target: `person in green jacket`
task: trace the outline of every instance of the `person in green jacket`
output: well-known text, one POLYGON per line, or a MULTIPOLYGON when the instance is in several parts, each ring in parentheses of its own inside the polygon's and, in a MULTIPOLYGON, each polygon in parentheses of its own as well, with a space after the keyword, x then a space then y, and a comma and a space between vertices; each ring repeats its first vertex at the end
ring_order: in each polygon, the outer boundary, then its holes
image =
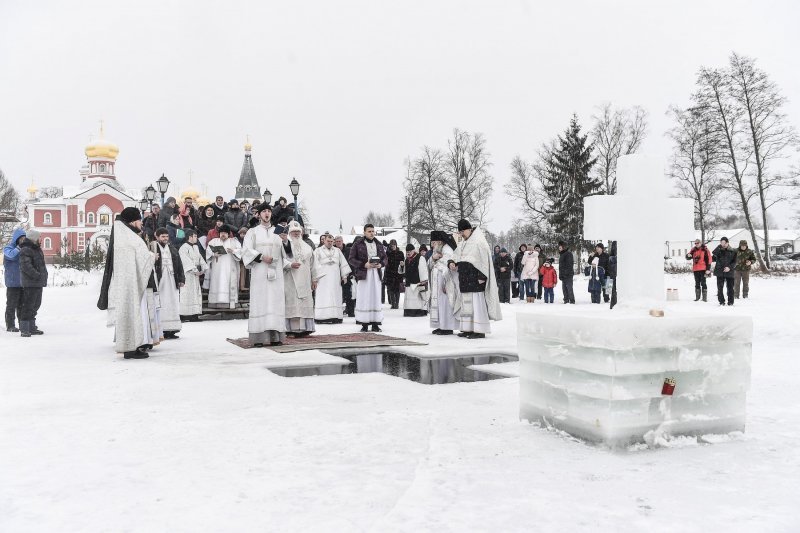
POLYGON ((756 259, 754 252, 749 248, 746 240, 741 240, 737 249, 735 270, 734 274, 735 294, 735 298, 739 300, 740 293, 744 299, 748 298, 749 288, 749 277, 751 268, 756 259), (743 283, 743 290, 740 290, 743 283))

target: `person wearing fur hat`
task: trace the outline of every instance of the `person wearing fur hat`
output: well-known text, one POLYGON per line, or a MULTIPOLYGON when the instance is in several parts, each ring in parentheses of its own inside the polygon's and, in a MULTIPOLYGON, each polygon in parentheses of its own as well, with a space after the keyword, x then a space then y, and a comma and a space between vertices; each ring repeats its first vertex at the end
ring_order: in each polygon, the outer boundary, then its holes
POLYGON ((23 289, 22 302, 20 314, 20 331, 22 337, 27 337, 44 334, 36 325, 36 317, 41 304, 43 288, 47 285, 48 274, 42 250, 39 243, 40 235, 38 231, 32 229, 27 232, 26 236, 20 245, 19 260, 19 265, 21 284, 23 289))
POLYGON ((19 319, 22 303, 23 291, 19 266, 19 262, 20 246, 24 240, 26 232, 23 228, 18 228, 13 231, 10 242, 4 246, 3 253, 4 278, 6 289, 6 298, 5 319, 6 327, 8 332, 19 332, 15 322, 15 316, 19 319))
POLYGON ((421 254, 417 252, 413 244, 408 243, 406 247, 405 272, 405 283, 404 316, 408 317, 427 316, 427 303, 430 295, 428 283, 429 278, 427 262, 421 254))
POLYGON ((108 326, 114 326, 115 351, 123 354, 125 359, 143 359, 149 357, 146 351, 158 342, 158 338, 154 337, 155 305, 153 297, 154 271, 155 254, 150 251, 140 235, 142 223, 140 211, 133 207, 126 207, 120 214, 114 223, 110 237, 100 295, 97 305, 99 309, 108 311, 108 326))
POLYGON ((502 247, 495 261, 495 272, 499 289, 499 299, 500 303, 510 303, 510 290, 511 272, 513 269, 513 262, 506 248, 502 247))
POLYGON ((393 239, 389 243, 387 250, 387 266, 384 273, 384 284, 386 288, 386 293, 391 309, 398 309, 399 307, 401 285, 403 284, 404 270, 404 262, 405 258, 402 252, 398 248, 397 240, 393 239))
POLYGON ((314 303, 312 291, 312 283, 313 249, 303 239, 303 229, 299 222, 292 220, 288 225, 288 231, 281 234, 283 242, 284 255, 288 258, 289 262, 284 268, 286 330, 287 334, 296 337, 306 336, 315 331, 314 310, 314 303))
POLYGON ((749 289, 749 275, 753 264, 756 260, 754 252, 749 248, 747 240, 741 240, 738 248, 736 252, 736 263, 734 273, 734 296, 737 300, 741 295, 744 299, 748 299, 749 289))
POLYGON ((186 240, 179 250, 179 254, 186 281, 180 291, 180 310, 181 320, 194 322, 199 321, 199 316, 202 312, 202 292, 200 278, 209 268, 199 249, 197 232, 192 229, 185 229, 186 240))
POLYGON ((492 258, 492 251, 482 230, 473 227, 466 219, 461 219, 457 227, 462 239, 457 248, 449 265, 452 272, 458 272, 460 298, 452 304, 459 317, 459 336, 471 339, 485 338, 485 334, 491 332, 490 320, 502 320, 502 314, 499 302, 499 296, 492 258))
POLYGON ((266 344, 281 345, 286 336, 286 324, 284 279, 283 270, 292 263, 285 255, 281 239, 276 233, 272 221, 272 212, 267 204, 263 203, 258 211, 259 225, 246 231, 242 245, 242 261, 245 267, 250 273, 250 296, 248 326, 249 340, 254 346, 262 346, 266 344))
POLYGON ((208 307, 215 308, 235 309, 238 303, 240 271, 242 252, 241 245, 229 226, 223 224, 218 231, 220 235, 207 242, 207 255, 209 266, 209 272, 205 277, 204 285, 208 290, 208 307))
POLYGON ((364 227, 364 237, 354 243, 349 253, 348 260, 357 280, 355 317, 356 323, 362 325, 361 332, 366 332, 371 324, 372 332, 380 332, 383 319, 383 311, 381 301, 381 269, 387 266, 387 254, 385 248, 375 236, 375 230, 373 225, 368 223, 364 227))

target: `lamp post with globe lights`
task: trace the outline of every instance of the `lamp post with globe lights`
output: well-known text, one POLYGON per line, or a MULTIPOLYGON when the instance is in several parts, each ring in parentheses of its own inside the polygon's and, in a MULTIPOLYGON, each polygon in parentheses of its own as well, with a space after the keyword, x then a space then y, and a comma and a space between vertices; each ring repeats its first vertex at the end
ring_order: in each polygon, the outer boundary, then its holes
POLYGON ((262 194, 263 200, 268 206, 271 202, 272 198, 272 194, 267 187, 262 194))
POLYGON ((294 202, 294 219, 299 221, 300 218, 298 200, 297 200, 299 192, 300 183, 293 177, 289 185, 290 190, 293 196, 294 202))
POLYGON ((170 180, 162 173, 162 176, 156 180, 156 185, 161 196, 161 206, 164 207, 165 197, 166 192, 170 184, 170 180))

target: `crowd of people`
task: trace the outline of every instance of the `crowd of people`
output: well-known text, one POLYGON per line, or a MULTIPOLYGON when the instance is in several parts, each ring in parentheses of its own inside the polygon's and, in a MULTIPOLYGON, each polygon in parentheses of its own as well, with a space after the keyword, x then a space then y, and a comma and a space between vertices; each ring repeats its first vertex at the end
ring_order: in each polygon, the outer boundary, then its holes
MULTIPOLYGON (((205 304, 210 309, 238 309, 241 290, 249 289, 248 324, 249 341, 253 346, 281 345, 288 337, 304 337, 314 332, 317 324, 342 324, 345 317, 353 317, 363 332, 380 332, 384 317, 383 303, 397 310, 403 297, 403 316, 411 317, 428 316, 432 334, 478 339, 491 332, 491 321, 502 320, 501 303, 510 304, 514 298, 527 303, 554 303, 556 286, 561 284, 563 304, 574 304, 574 255, 565 241, 558 242, 558 257, 548 257, 540 245, 521 244, 513 257, 501 246, 490 247, 483 231, 464 219, 458 223, 458 242, 453 234, 439 230, 430 232, 430 246, 408 244, 403 254, 396 241, 380 242, 371 223, 364 226, 362 235, 346 246, 342 237, 325 233, 313 244, 294 205, 281 198, 275 204, 228 201, 218 196, 213 204, 196 208, 190 196, 179 205, 174 198, 143 212, 130 206, 117 216, 111 232, 98 307, 108 311, 109 324, 115 327, 115 350, 130 359, 148 358, 148 351, 165 339, 177 339, 183 323, 199 320, 205 304)), ((47 270, 36 230, 16 229, 4 249, 7 331, 20 332, 23 337, 43 334, 35 322, 47 281, 47 270)), ((719 305, 733 305, 734 299, 749 295, 749 273, 756 257, 743 240, 735 250, 724 237, 713 253, 698 239, 685 258, 693 263, 696 301, 707 301, 706 277, 716 275, 719 305)), ((608 253, 600 242, 588 258, 584 270, 591 303, 615 302, 616 262, 615 244, 608 253)))

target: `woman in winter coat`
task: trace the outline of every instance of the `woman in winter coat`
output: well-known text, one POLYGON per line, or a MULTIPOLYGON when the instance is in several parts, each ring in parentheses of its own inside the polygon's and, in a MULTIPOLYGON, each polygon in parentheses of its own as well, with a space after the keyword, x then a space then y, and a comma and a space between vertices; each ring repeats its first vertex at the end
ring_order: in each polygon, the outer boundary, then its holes
POLYGON ((386 250, 387 256, 387 264, 384 277, 384 282, 388 299, 392 309, 399 309, 400 288, 403 283, 404 276, 400 271, 401 265, 405 266, 405 255, 398 248, 396 240, 392 239, 389 244, 386 250))
POLYGON ((524 282, 520 278, 522 270, 522 266, 521 262, 525 252, 527 249, 527 244, 521 244, 518 249, 518 253, 514 256, 514 274, 518 281, 518 294, 520 301, 525 300, 525 295, 524 282))
POLYGON ((211 205, 201 208, 199 218, 197 222, 197 232, 200 238, 207 237, 209 231, 215 227, 215 210, 211 205))
POLYGON ((589 275, 588 291, 591 295, 591 302, 597 304, 601 303, 601 294, 603 287, 603 282, 605 278, 605 269, 599 265, 600 261, 600 258, 595 256, 591 260, 591 265, 586 267, 586 275, 589 275))
POLYGON ((47 285, 48 275, 43 253, 39 244, 40 233, 35 230, 29 230, 25 239, 21 244, 19 253, 21 282, 23 289, 23 295, 22 310, 20 316, 20 331, 22 337, 27 337, 44 334, 36 325, 36 317, 41 304, 43 288, 47 285))
POLYGON ((520 278, 522 284, 524 282, 526 298, 528 303, 533 303, 536 298, 536 285, 539 275, 539 257, 538 252, 534 250, 530 250, 525 252, 521 260, 521 266, 522 268, 520 278))

